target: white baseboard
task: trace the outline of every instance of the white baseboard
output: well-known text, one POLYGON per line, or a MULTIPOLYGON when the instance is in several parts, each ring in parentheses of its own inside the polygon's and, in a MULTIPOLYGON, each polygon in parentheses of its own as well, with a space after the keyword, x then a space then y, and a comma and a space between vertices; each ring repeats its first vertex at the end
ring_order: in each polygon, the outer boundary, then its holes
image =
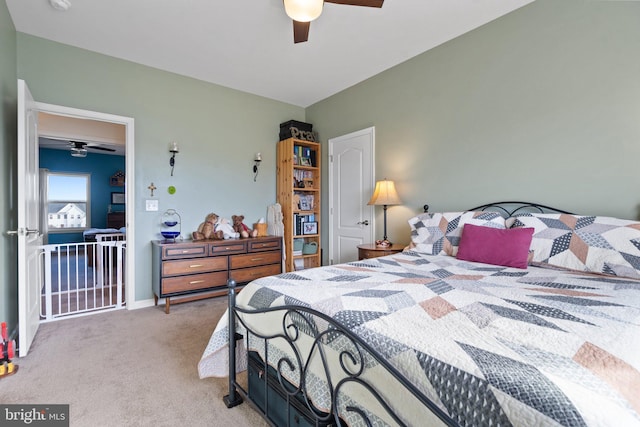
MULTIPOLYGON (((145 300, 135 301, 133 303, 129 302, 127 302, 126 306, 127 310, 132 310, 144 308, 151 307, 155 305, 154 299, 149 299, 145 300)), ((164 303, 164 299, 159 299, 157 304, 164 303)))

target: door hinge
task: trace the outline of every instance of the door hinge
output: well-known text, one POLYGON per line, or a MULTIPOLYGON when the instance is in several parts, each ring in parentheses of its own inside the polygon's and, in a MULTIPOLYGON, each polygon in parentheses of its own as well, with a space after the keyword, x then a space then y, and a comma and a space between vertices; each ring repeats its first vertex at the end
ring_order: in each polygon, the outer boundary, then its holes
POLYGON ((330 163, 333 162, 333 155, 329 155, 329 159, 330 163))

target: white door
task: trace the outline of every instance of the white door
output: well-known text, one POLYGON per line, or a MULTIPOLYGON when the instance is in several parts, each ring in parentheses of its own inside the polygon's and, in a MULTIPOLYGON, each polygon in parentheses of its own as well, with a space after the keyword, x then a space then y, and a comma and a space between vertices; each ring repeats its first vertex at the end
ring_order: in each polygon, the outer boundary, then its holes
POLYGON ((329 231, 329 263, 334 264, 358 260, 358 244, 373 242, 375 233, 374 214, 374 207, 366 205, 375 186, 373 157, 375 142, 375 127, 365 129, 329 140, 329 231))
POLYGON ((38 247, 42 244, 42 235, 39 231, 39 191, 37 124, 37 108, 26 84, 23 80, 18 80, 18 133, 17 148, 18 224, 17 236, 18 242, 18 286, 19 358, 27 354, 39 326, 40 306, 41 276, 38 247))

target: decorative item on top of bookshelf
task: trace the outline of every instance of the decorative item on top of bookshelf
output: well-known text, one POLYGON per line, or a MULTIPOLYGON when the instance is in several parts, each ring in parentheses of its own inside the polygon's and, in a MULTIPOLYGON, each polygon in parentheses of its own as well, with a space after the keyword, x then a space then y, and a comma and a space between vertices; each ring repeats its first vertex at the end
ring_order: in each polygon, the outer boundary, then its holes
POLYGON ((315 142, 316 140, 315 136, 312 130, 313 125, 309 123, 302 122, 291 120, 280 124, 279 140, 284 140, 289 138, 293 138, 305 141, 315 142))
POLYGON ((317 229, 318 223, 316 222, 304 222, 303 225, 303 235, 310 235, 317 234, 317 229))

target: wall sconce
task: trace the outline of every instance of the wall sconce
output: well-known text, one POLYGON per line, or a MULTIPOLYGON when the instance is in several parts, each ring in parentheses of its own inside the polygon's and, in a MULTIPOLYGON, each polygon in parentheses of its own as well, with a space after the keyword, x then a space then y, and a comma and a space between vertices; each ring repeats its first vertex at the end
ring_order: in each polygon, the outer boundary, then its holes
POLYGON ((397 205, 402 204, 396 191, 394 182, 386 179, 381 181, 377 181, 374 192, 370 200, 367 204, 370 205, 382 205, 384 212, 384 235, 383 240, 376 240, 376 246, 383 247, 389 247, 393 244, 387 239, 387 205, 397 205))
POLYGON ((178 145, 175 141, 170 143, 170 147, 169 152, 173 154, 172 155, 169 162, 171 169, 171 176, 173 176, 174 169, 175 163, 175 155, 180 152, 179 151, 178 145))
POLYGON ((253 168, 254 178, 254 182, 256 182, 259 170, 259 167, 262 160, 261 155, 261 153, 256 153, 255 157, 254 158, 254 164, 253 168))

